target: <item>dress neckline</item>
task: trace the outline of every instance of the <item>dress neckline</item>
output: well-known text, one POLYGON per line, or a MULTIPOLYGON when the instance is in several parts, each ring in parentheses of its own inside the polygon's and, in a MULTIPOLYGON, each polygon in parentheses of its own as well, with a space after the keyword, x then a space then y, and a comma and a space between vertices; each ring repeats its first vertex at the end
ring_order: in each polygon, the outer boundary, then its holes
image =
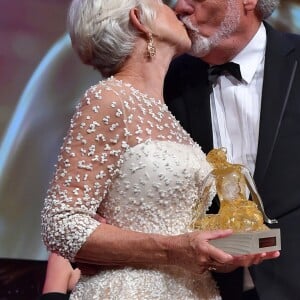
POLYGON ((158 98, 151 96, 148 94, 135 87, 130 83, 122 79, 118 79, 113 75, 109 76, 111 77, 106 78, 106 81, 109 82, 117 82, 117 83, 130 89, 134 94, 138 94, 143 97, 153 101, 158 104, 165 106, 166 105, 165 102, 158 98))

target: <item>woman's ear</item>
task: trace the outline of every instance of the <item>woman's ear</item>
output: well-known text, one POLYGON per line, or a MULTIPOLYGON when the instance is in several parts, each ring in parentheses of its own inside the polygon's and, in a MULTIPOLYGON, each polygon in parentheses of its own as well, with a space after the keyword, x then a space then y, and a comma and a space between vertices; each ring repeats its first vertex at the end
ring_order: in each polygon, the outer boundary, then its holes
POLYGON ((136 29, 142 33, 146 33, 146 35, 149 31, 145 25, 141 23, 140 18, 139 10, 136 8, 132 8, 130 11, 130 20, 132 24, 136 29))

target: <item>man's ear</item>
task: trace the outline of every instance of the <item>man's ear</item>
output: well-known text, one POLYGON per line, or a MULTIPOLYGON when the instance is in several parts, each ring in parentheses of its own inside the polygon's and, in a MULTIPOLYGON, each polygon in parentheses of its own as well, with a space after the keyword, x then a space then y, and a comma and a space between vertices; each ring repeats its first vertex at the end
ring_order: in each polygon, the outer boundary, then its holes
POLYGON ((255 10, 258 0, 243 0, 243 3, 245 11, 251 11, 255 10))
POLYGON ((145 25, 141 23, 140 18, 139 10, 136 8, 132 8, 130 11, 130 20, 132 24, 136 29, 142 33, 146 33, 146 35, 149 31, 149 30, 145 25))

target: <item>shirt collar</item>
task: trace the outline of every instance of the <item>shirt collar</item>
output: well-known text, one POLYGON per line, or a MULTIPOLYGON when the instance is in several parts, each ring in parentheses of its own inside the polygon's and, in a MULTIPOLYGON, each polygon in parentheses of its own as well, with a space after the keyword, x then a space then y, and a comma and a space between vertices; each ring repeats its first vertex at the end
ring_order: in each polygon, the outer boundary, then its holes
POLYGON ((256 71, 259 65, 263 62, 266 46, 267 37, 266 36, 266 31, 265 27, 262 22, 259 29, 255 35, 252 39, 247 45, 237 56, 232 59, 232 61, 239 64, 243 80, 244 80, 249 84, 253 78, 256 71))

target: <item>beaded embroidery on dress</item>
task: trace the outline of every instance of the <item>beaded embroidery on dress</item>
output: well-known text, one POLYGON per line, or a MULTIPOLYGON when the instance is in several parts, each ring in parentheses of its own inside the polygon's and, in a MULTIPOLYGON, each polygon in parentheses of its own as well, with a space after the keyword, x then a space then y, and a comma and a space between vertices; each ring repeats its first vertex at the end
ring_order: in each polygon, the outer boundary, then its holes
MULTIPOLYGON (((165 104, 142 93, 130 85, 111 77, 90 88, 78 105, 60 153, 54 177, 49 188, 42 214, 42 229, 45 243, 50 250, 57 250, 64 256, 72 260, 82 245, 99 224, 93 217, 97 212, 104 216, 109 224, 124 228, 142 232, 176 235, 187 232, 192 219, 192 209, 204 179, 211 169, 200 147, 196 145, 172 115, 165 104)), ((154 266, 150 268, 125 268, 101 271, 98 275, 82 277, 71 295, 71 299, 111 299, 130 300, 176 299, 180 300, 191 299, 221 299, 215 283, 208 271, 199 276, 174 266, 154 266)), ((211 199, 207 199, 207 203, 203 203, 203 214, 208 207, 211 199)))

